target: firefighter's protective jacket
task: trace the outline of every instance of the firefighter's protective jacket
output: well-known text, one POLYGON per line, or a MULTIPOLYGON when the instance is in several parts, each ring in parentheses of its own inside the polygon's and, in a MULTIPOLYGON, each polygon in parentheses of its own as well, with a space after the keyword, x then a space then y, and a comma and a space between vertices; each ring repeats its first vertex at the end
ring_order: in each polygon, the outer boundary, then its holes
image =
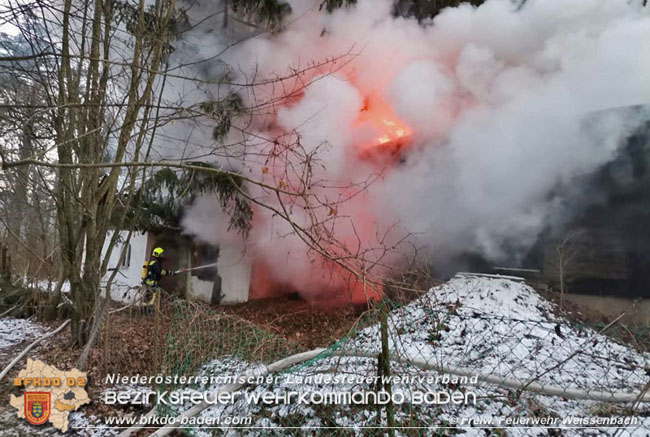
POLYGON ((146 269, 146 276, 143 281, 144 285, 154 286, 158 286, 162 276, 171 275, 172 272, 162 267, 160 260, 156 258, 152 258, 148 263, 145 263, 146 269))

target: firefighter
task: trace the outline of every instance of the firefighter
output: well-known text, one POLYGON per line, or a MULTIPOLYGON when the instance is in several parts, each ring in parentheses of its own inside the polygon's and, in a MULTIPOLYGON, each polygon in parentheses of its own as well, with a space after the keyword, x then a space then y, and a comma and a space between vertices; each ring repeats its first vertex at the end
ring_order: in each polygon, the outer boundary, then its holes
POLYGON ((152 312, 157 298, 160 296, 160 288, 159 283, 163 275, 164 276, 172 276, 176 274, 175 272, 162 268, 162 263, 163 259, 162 255, 164 251, 162 247, 156 247, 152 252, 150 260, 143 265, 142 279, 142 283, 145 289, 143 301, 142 305, 144 312, 152 312))

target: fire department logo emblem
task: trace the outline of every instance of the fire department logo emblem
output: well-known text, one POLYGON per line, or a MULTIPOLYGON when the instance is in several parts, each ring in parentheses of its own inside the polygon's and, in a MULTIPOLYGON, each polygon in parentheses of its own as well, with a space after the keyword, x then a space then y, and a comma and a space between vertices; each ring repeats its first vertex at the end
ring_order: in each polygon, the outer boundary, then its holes
POLYGON ((33 425, 41 425, 47 422, 50 415, 51 407, 51 393, 47 392, 24 392, 24 412, 26 420, 33 425))
POLYGON ((14 379, 13 384, 15 389, 24 388, 21 395, 10 394, 10 405, 15 408, 17 417, 26 419, 30 424, 41 425, 48 423, 64 433, 68 430, 70 413, 77 410, 83 405, 89 403, 90 399, 85 389, 87 384, 87 374, 75 369, 68 371, 62 371, 39 360, 28 359, 26 368, 20 371, 14 379))

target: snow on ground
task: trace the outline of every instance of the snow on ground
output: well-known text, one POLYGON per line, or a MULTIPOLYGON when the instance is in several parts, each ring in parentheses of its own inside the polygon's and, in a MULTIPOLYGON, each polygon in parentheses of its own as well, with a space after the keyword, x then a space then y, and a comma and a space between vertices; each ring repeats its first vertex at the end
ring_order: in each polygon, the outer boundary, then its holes
MULTIPOLYGON (((114 301, 121 302, 128 304, 135 302, 139 296, 139 281, 135 281, 135 283, 130 283, 128 279, 122 272, 118 272, 116 279, 112 282, 111 289, 111 297, 114 301)), ((53 292, 57 287, 58 282, 42 281, 38 281, 33 284, 33 286, 44 292, 53 292)), ((65 295, 70 293, 70 284, 67 280, 62 283, 61 290, 65 299, 67 299, 65 295)), ((106 280, 102 279, 100 285, 104 291, 103 295, 105 296, 106 280)))
MULTIPOLYGON (((24 342, 28 342, 47 332, 47 328, 28 319, 0 318, 0 359, 5 365, 12 359, 23 346, 18 347, 15 351, 12 347, 24 342)), ((23 419, 17 419, 16 410, 7 405, 0 408, 0 436, 32 435, 51 436, 61 436, 65 435, 49 425, 36 429, 23 419)), ((88 426, 91 422, 85 417, 83 412, 73 412, 70 416, 70 422, 73 426, 88 426)), ((87 431, 84 435, 97 437, 101 436, 105 437, 114 436, 117 432, 108 433, 104 432, 99 433, 92 429, 87 431)), ((99 424, 100 428, 109 428, 99 424)), ((18 364, 17 368, 23 367, 18 364)))
POLYGON ((118 435, 123 430, 118 428, 113 428, 107 425, 101 423, 101 422, 97 417, 93 416, 88 417, 84 412, 72 412, 69 416, 69 433, 76 435, 82 435, 88 437, 113 437, 118 435))
POLYGON ((43 333, 44 329, 38 324, 27 319, 5 318, 0 318, 0 349, 8 348, 27 340, 31 340, 43 333))
MULTIPOLYGON (((58 283, 59 282, 53 281, 41 280, 43 281, 38 281, 33 284, 35 287, 45 292, 52 292, 56 290, 58 283)), ((61 292, 66 293, 70 293, 70 284, 67 280, 63 282, 61 288, 61 292)), ((29 283, 27 280, 25 283, 29 283)))
MULTIPOLYGON (((486 277, 468 275, 459 276, 428 294, 422 299, 391 314, 390 321, 391 330, 390 341, 391 349, 402 356, 424 359, 429 362, 469 368, 485 374, 493 374, 525 381, 542 374, 536 382, 576 388, 616 391, 630 389, 636 393, 649 380, 645 369, 650 369, 650 359, 626 346, 617 344, 610 339, 589 329, 576 328, 565 320, 555 320, 550 302, 544 300, 532 289, 522 282, 486 277)), ((371 327, 361 332, 354 345, 365 350, 379 350, 378 327, 371 327)))
MULTIPOLYGON (((650 377, 650 355, 639 353, 592 330, 575 325, 554 315, 553 306, 522 282, 513 278, 460 275, 443 285, 434 288, 415 302, 395 310, 389 316, 389 343, 393 358, 424 360, 432 364, 468 368, 480 373, 513 379, 569 388, 637 393, 650 377)), ((605 416, 631 414, 612 404, 523 393, 519 398, 514 391, 483 383, 460 385, 459 390, 472 391, 477 397, 476 405, 396 406, 397 425, 441 427, 451 426, 454 419, 483 419, 489 421, 501 416, 517 417, 556 416, 592 417, 600 412, 605 416)), ((272 406, 250 405, 241 400, 232 405, 216 405, 202 412, 198 420, 231 416, 251 416, 255 427, 301 426, 304 431, 320 426, 351 426, 359 436, 364 433, 363 426, 385 426, 385 413, 372 406, 354 405, 282 405, 272 406)), ((277 383, 260 385, 250 388, 249 392, 287 392, 374 390, 374 386, 365 382, 329 384, 314 381, 290 382, 288 376, 340 375, 374 377, 377 373, 377 358, 339 357, 329 354, 281 375, 277 383)), ((40 335, 45 330, 29 320, 0 318, 0 350, 40 335)), ((234 376, 262 370, 263 366, 232 357, 210 361, 198 372, 202 376, 223 375, 234 376)), ((373 325, 359 331, 343 344, 344 350, 363 351, 376 355, 380 348, 379 326, 373 325)), ((431 383, 398 383, 393 385, 393 393, 411 394, 416 391, 449 391, 451 386, 443 380, 431 383)), ((117 430, 104 427, 82 413, 72 413, 71 427, 99 426, 84 431, 95 436, 113 436, 117 430)), ((640 425, 619 431, 619 436, 650 436, 650 411, 645 404, 633 414, 641 417, 640 425)), ((393 362, 392 371, 394 376, 440 376, 436 371, 426 371, 412 365, 393 362)), ((616 428, 562 429, 562 436, 615 435, 616 428)), ((550 430, 543 428, 511 428, 501 425, 507 435, 548 435, 550 430)), ((263 435, 270 430, 224 428, 225 435, 263 435)), ((486 432, 478 427, 448 429, 449 434, 483 436, 486 432)), ((209 385, 180 388, 189 392, 215 390, 221 386, 209 385)), ((214 430, 200 427, 192 432, 196 435, 209 437, 214 430)), ((188 404, 166 413, 173 415, 192 406, 188 404)), ((134 386, 133 390, 147 389, 134 386)))
MULTIPOLYGON (((650 377, 650 355, 639 353, 589 329, 576 326, 553 315, 553 307, 522 282, 513 278, 460 275, 443 285, 435 288, 418 300, 394 311, 389 316, 389 342, 393 357, 418 359, 433 363, 472 369, 476 372, 524 381, 534 380, 538 383, 568 388, 638 393, 650 377)), ((593 401, 569 400, 561 397, 537 395, 527 392, 518 397, 514 391, 483 383, 458 388, 477 394, 477 405, 396 406, 397 424, 416 426, 450 426, 454 418, 494 420, 500 416, 521 417, 548 416, 561 417, 592 417, 600 411, 603 416, 634 415, 642 417, 640 425, 620 430, 617 435, 646 436, 650 434, 650 412, 647 405, 632 413, 621 410, 620 406, 593 401)), ((380 426, 385 425, 385 416, 378 417, 377 407, 305 405, 282 405, 265 407, 239 402, 231 406, 214 406, 203 412, 201 417, 217 417, 237 415, 254 416, 254 426, 380 426)), ((377 359, 327 356, 291 370, 289 374, 301 376, 330 375, 353 375, 374 377, 377 373, 377 359)), ((253 387, 252 391, 282 393, 289 391, 327 391, 372 390, 373 386, 366 383, 324 384, 312 381, 296 384, 282 378, 278 383, 253 387)), ((355 334, 343 347, 347 350, 360 350, 376 354, 380 349, 379 326, 371 326, 355 334)), ((393 384, 393 391, 408 395, 415 391, 448 391, 451 387, 444 381, 430 383, 393 384)), ((213 361, 202 370, 203 374, 235 374, 245 369, 245 363, 222 361, 213 361)), ((392 363, 392 373, 398 376, 438 376, 436 371, 425 371, 409 364, 392 363)), ((563 435, 615 435, 616 429, 594 428, 590 429, 563 429, 563 435)), ((546 428, 511 428, 501 425, 509 435, 549 435, 546 428)), ((448 431, 462 435, 486 435, 480 428, 465 427, 448 431)), ((258 435, 260 430, 250 429, 247 435, 258 435)))
MULTIPOLYGON (((92 437, 114 437, 121 433, 127 425, 123 427, 114 427, 103 423, 101 419, 93 415, 88 416, 83 410, 76 412, 72 412, 69 417, 70 423, 69 428, 74 435, 82 435, 92 437)), ((102 400, 106 391, 115 391, 127 394, 133 398, 137 394, 149 393, 153 388, 147 385, 125 384, 115 384, 115 385, 104 389, 100 397, 96 402, 103 402, 102 400)), ((139 418, 141 413, 135 413, 120 411, 114 411, 108 414, 115 417, 122 417, 127 416, 139 418)), ((145 409, 149 409, 153 405, 147 405, 145 409)))

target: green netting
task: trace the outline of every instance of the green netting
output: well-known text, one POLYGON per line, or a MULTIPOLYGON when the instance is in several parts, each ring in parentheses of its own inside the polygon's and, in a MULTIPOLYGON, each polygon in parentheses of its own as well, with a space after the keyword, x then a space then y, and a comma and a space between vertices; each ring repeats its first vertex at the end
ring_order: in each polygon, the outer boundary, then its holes
POLYGON ((167 336, 165 350, 163 356, 163 372, 167 374, 190 375, 207 361, 227 357, 234 357, 250 363, 269 363, 299 352, 304 351, 303 347, 239 317, 226 314, 186 301, 177 301, 173 307, 173 317, 167 336))

